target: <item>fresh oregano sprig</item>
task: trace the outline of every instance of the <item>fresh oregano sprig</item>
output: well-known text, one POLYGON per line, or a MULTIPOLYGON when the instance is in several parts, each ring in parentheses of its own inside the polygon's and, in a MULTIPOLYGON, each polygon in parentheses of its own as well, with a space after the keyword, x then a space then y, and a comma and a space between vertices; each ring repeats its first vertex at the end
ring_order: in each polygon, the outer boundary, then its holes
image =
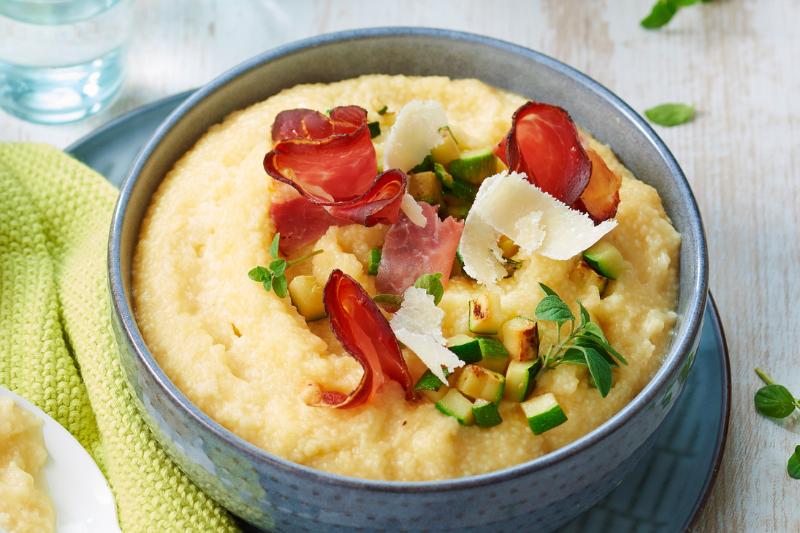
POLYGON ((575 317, 567 304, 548 286, 538 283, 545 296, 536 307, 535 316, 538 320, 557 322, 557 343, 550 346, 544 355, 539 356, 543 361, 539 375, 564 363, 577 364, 587 366, 601 396, 606 398, 613 383, 611 368, 620 366, 617 362, 627 365, 626 361, 608 342, 599 326, 591 321, 589 314, 578 298, 580 317, 577 327, 575 317), (569 335, 562 341, 561 329, 568 321, 571 325, 569 335))
MULTIPOLYGON (((756 393, 754 399, 756 409, 761 413, 767 416, 775 418, 785 418, 791 415, 796 409, 800 409, 800 399, 793 396, 787 388, 777 383, 761 369, 755 368, 756 373, 767 385, 759 389, 756 393)), ((797 446, 787 462, 787 469, 790 476, 795 479, 800 479, 800 446, 797 446)))
MULTIPOLYGON (((434 304, 438 305, 442 298, 444 293, 443 284, 441 283, 442 273, 436 273, 434 274, 425 274, 419 277, 414 283, 414 287, 425 289, 428 294, 434 296, 434 304)), ((391 307, 400 307, 404 300, 402 297, 390 294, 378 294, 372 298, 375 303, 391 307)))
POLYGON ((280 233, 276 233, 270 247, 270 256, 274 259, 270 263, 268 267, 257 266, 248 272, 248 276, 254 281, 261 282, 267 292, 274 291, 276 295, 282 298, 286 297, 288 285, 285 272, 289 268, 297 264, 323 252, 323 250, 315 250, 295 260, 289 261, 279 257, 279 249, 280 233))

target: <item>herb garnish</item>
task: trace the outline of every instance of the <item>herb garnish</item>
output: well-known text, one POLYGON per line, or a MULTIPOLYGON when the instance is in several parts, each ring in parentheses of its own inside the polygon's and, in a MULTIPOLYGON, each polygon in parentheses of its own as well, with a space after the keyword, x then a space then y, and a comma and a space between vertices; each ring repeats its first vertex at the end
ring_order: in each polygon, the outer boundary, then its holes
POLYGON ((640 22, 641 26, 648 29, 657 29, 667 24, 673 17, 681 7, 688 7, 701 1, 705 4, 713 0, 658 0, 647 17, 640 22))
POLYGON ((575 324, 576 319, 570 309, 556 293, 544 284, 538 283, 545 296, 535 309, 535 317, 539 320, 557 322, 557 343, 551 346, 541 358, 542 366, 539 375, 562 364, 569 363, 587 366, 601 396, 606 398, 614 381, 611 368, 620 366, 617 362, 627 365, 626 361, 608 342, 599 326, 591 321, 590 315, 578 298, 580 312, 580 321, 577 328, 575 324), (562 342, 561 327, 571 321, 570 333, 562 342))
POLYGON ((800 445, 795 448, 795 450, 792 456, 790 456, 787 467, 788 472, 791 477, 795 479, 800 479, 800 445))
POLYGON ((248 272, 248 276, 254 281, 261 282, 267 292, 274 290, 275 294, 281 298, 286 297, 288 284, 284 272, 289 268, 297 264, 323 252, 323 250, 315 250, 295 260, 289 261, 279 257, 279 247, 280 233, 276 233, 270 247, 270 255, 274 260, 270 263, 268 267, 257 266, 248 272))
POLYGON ((387 111, 389 106, 385 105, 383 107, 378 110, 377 109, 377 113, 380 115, 384 115, 387 111))
MULTIPOLYGON (((757 391, 754 398, 756 409, 764 415, 775 418, 785 418, 791 415, 795 409, 800 409, 800 399, 794 397, 786 387, 778 384, 761 369, 755 368, 757 374, 767 385, 757 391)), ((797 446, 794 452, 788 460, 787 469, 790 476, 795 479, 800 479, 800 446, 797 446)))
POLYGON ((690 106, 685 104, 675 103, 669 103, 654 107, 645 111, 645 114, 650 121, 656 124, 669 127, 683 124, 691 120, 694 112, 694 105, 690 106))
POLYGON ((783 386, 778 384, 768 376, 765 372, 756 367, 755 372, 767 385, 757 391, 754 398, 756 409, 764 415, 776 418, 785 418, 792 414, 796 408, 800 408, 800 399, 794 398, 790 392, 783 386))
POLYGON ((368 128, 370 132, 371 139, 375 138, 381 134, 380 124, 376 121, 377 122, 371 122, 367 124, 368 128))
MULTIPOLYGON (((438 305, 442 298, 444 290, 441 281, 443 273, 436 273, 434 274, 425 274, 419 277, 414 283, 414 287, 418 288, 425 289, 428 294, 434 296, 434 304, 438 305)), ((404 301, 402 297, 390 294, 378 294, 372 298, 375 303, 391 307, 400 307, 404 301)))

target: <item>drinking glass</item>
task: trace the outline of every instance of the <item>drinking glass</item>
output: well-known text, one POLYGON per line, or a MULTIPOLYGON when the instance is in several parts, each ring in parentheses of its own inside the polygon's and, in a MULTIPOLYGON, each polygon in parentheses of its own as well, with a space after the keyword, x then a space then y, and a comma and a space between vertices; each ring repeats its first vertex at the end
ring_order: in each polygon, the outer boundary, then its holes
POLYGON ((28 121, 53 124, 77 120, 97 112, 111 100, 122 84, 124 51, 132 31, 134 15, 134 0, 0 0, 0 105, 6 112, 28 121))

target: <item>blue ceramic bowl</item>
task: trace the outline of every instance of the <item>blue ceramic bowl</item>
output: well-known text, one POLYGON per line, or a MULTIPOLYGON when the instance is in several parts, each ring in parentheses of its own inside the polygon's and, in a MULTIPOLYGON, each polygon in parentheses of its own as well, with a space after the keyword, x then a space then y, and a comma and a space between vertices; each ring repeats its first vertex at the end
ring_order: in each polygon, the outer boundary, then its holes
POLYGON ((269 51, 231 70, 192 95, 167 118, 140 153, 122 187, 112 222, 108 261, 113 320, 124 371, 147 423, 174 460, 209 494, 245 520, 268 530, 329 532, 333 528, 373 531, 550 531, 572 519, 611 490, 654 443, 664 419, 679 396, 699 340, 707 292, 707 251, 700 214, 684 175, 671 153, 646 122, 614 94, 584 75, 548 57, 516 45, 476 35, 441 30, 413 28, 377 28, 319 36, 269 51), (138 330, 131 300, 131 264, 139 229, 153 193, 176 161, 212 126, 228 115, 296 84, 335 81, 370 73, 449 76, 455 78, 478 78, 490 84, 568 109, 574 119, 610 146, 635 175, 658 190, 673 224, 681 234, 679 317, 670 351, 658 374, 628 406, 596 430, 564 448, 533 461, 493 473, 447 481, 418 483, 369 481, 328 474, 271 455, 238 438, 200 411, 175 387, 153 359, 138 330))

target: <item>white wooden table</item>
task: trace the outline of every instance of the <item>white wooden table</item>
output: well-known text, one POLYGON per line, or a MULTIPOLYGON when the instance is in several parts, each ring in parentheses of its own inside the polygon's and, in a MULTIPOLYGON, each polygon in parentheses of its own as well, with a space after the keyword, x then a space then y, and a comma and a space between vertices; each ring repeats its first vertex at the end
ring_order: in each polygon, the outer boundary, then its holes
POLYGON ((800 417, 797 413, 780 424, 756 414, 752 396, 761 384, 751 369, 758 364, 800 396, 800 306, 794 298, 800 294, 800 94, 800 1, 724 0, 683 9, 667 27, 659 31, 644 31, 637 23, 649 11, 651 0, 562 0, 508 1, 404 0, 390 1, 274 0, 182 1, 138 0, 135 38, 130 50, 127 82, 116 102, 95 117, 65 126, 30 125, 0 113, 0 140, 48 142, 62 148, 117 115, 141 105, 202 84, 245 59, 280 44, 321 33, 361 27, 387 25, 433 26, 479 33, 524 45, 566 62, 610 88, 640 112, 656 104, 673 101, 697 104, 697 117, 690 125, 657 129, 686 171, 704 216, 711 260, 711 283, 727 332, 733 370, 733 410, 725 459, 713 493, 695 531, 708 532, 800 532, 800 483, 786 475, 787 458, 800 440, 800 417))

